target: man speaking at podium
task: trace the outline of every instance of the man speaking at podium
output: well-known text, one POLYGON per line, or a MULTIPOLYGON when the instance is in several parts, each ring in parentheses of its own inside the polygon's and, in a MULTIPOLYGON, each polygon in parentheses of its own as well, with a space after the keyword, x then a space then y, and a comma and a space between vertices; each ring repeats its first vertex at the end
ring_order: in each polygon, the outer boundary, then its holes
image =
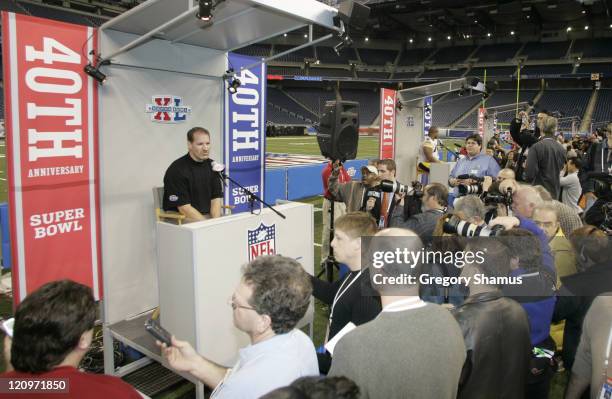
POLYGON ((221 178, 212 169, 212 161, 209 157, 210 147, 210 132, 203 127, 193 127, 187 132, 188 148, 188 153, 175 161, 168 167, 164 177, 164 186, 163 209, 177 211, 186 216, 187 221, 197 221, 221 216, 221 209, 223 193, 221 178))

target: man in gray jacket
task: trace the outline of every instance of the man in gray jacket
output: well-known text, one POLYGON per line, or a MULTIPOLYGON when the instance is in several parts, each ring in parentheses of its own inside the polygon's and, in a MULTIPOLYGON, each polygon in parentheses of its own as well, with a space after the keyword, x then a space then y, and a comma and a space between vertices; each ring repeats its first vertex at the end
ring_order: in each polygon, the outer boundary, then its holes
MULTIPOLYGON (((383 278, 411 276, 418 282, 421 266, 412 267, 404 263, 388 262, 381 268, 372 267, 370 275, 373 287, 380 294, 383 310, 374 320, 358 327, 339 340, 334 350, 330 376, 347 376, 359 385, 363 399, 423 398, 452 399, 456 397, 459 378, 466 355, 462 336, 459 326, 448 311, 439 305, 423 302, 418 295, 418 283, 401 285, 381 284, 383 278)), ((422 241, 410 230, 391 228, 379 231, 370 243, 370 251, 392 252, 400 247, 416 253, 422 250, 422 241)))

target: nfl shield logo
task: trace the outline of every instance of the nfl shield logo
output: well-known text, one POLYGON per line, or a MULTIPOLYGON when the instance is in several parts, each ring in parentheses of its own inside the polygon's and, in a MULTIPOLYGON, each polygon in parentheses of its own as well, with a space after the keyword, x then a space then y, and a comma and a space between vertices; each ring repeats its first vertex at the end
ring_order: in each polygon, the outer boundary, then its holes
POLYGON ((259 227, 253 230, 248 230, 248 256, 249 262, 259 256, 266 255, 275 255, 275 225, 267 226, 261 223, 259 227))

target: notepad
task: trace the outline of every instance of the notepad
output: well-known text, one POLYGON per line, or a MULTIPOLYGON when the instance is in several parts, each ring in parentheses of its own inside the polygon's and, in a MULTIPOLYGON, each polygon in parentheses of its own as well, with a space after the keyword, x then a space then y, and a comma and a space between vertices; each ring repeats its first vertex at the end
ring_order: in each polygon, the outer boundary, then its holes
POLYGON ((349 322, 330 340, 325 344, 325 347, 328 352, 333 356, 333 352, 336 345, 344 335, 345 335, 357 327, 356 326, 353 322, 349 322))

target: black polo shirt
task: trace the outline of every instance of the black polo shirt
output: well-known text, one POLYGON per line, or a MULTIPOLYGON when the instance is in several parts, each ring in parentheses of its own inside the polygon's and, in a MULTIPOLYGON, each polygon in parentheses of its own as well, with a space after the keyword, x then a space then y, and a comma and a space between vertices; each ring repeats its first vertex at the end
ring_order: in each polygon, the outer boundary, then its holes
POLYGON ((164 177, 164 186, 163 209, 178 211, 178 206, 189 204, 203 214, 209 214, 211 201, 213 199, 223 197, 223 190, 221 180, 217 173, 213 172, 211 164, 212 160, 208 159, 202 162, 195 162, 188 153, 186 155, 174 161, 168 168, 164 177))

